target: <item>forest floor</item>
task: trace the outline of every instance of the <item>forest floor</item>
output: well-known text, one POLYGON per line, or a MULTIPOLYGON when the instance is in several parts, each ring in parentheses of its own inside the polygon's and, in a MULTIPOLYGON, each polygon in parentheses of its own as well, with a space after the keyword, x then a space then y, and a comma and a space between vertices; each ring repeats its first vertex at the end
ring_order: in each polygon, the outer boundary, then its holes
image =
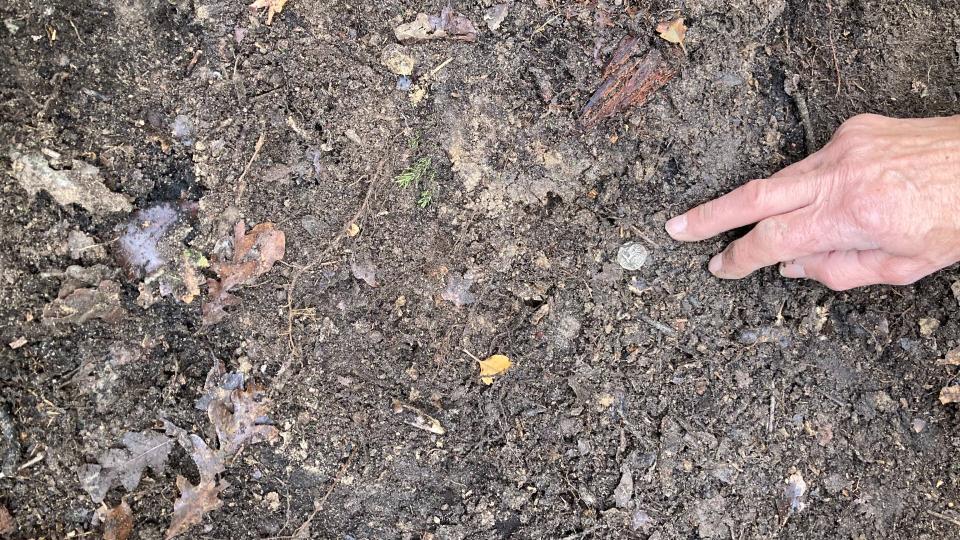
POLYGON ((14 538, 339 538, 479 539, 492 538, 942 539, 960 536, 960 411, 937 400, 941 388, 957 382, 958 368, 937 362, 960 343, 955 267, 906 288, 876 287, 839 293, 767 270, 735 283, 713 279, 704 266, 733 236, 680 245, 663 233, 665 219, 754 178, 767 176, 822 146, 844 119, 864 111, 904 117, 955 114, 960 110, 960 10, 954 0, 516 1, 500 7, 490 0, 453 1, 447 36, 398 43, 396 27, 447 8, 447 2, 290 0, 272 19, 237 0, 25 0, 0 3, 0 474, 0 532, 14 538), (580 113, 603 79, 605 65, 626 37, 636 35, 636 56, 654 55, 677 73, 640 106, 584 126, 580 113), (682 17, 688 28, 681 47, 658 36, 657 24, 682 17), (649 252, 639 270, 624 270, 617 252, 631 242, 649 252), (482 380, 478 360, 507 356, 511 367, 482 380))

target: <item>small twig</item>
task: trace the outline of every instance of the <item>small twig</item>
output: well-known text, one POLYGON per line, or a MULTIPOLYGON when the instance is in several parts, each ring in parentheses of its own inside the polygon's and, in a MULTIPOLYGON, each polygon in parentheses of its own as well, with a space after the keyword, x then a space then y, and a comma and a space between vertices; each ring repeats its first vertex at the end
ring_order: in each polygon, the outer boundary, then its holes
POLYGON ((385 161, 381 161, 378 167, 377 176, 370 181, 363 201, 357 210, 343 225, 335 236, 331 238, 326 247, 309 263, 299 268, 293 276, 287 289, 287 333, 290 355, 278 371, 276 388, 281 388, 285 383, 286 373, 295 358, 300 358, 300 352, 295 343, 293 331, 293 322, 295 311, 293 306, 294 300, 294 293, 298 283, 304 274, 314 268, 324 264, 328 256, 347 235, 350 225, 358 221, 368 207, 374 190, 383 171, 385 161))
POLYGON ((86 45, 79 32, 77 27, 72 20, 68 20, 68 21, 74 30, 77 37, 81 45, 86 45))
POLYGON ((768 420, 767 429, 768 433, 772 433, 774 425, 774 421, 776 401, 775 396, 771 390, 771 392, 769 403, 769 416, 768 420))
POLYGON ((537 28, 531 33, 531 37, 532 37, 541 32, 551 23, 559 17, 559 15, 553 15, 545 21, 542 25, 537 28))
POLYGON ((960 527, 960 519, 955 518, 932 510, 927 510, 927 513, 933 516, 946 521, 960 527))
POLYGON ((425 81, 429 80, 453 60, 454 58, 450 57, 437 66, 432 70, 426 76, 421 79, 421 81, 425 81))
POLYGON ((262 131, 255 145, 254 151, 250 159, 241 174, 237 180, 237 192, 236 201, 239 205, 240 200, 241 200, 246 188, 246 184, 245 179, 252 165, 258 156, 265 141, 265 132, 262 131))
POLYGON ((655 320, 645 315, 641 314, 640 313, 639 318, 661 332, 669 336, 676 336, 677 333, 675 329, 661 322, 655 320))
POLYGON ((37 456, 22 464, 18 467, 18 471, 21 471, 27 468, 32 466, 41 461, 45 458, 45 454, 40 452, 37 456))

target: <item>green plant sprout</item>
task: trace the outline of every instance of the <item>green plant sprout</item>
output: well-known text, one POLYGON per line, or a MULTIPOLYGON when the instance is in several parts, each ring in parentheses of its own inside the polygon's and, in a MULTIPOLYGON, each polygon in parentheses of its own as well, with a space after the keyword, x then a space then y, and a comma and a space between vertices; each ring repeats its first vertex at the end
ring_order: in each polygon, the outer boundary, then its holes
POLYGON ((413 185, 418 185, 425 176, 432 178, 434 174, 431 168, 432 160, 428 157, 419 159, 411 166, 395 177, 395 182, 401 189, 405 189, 413 185))

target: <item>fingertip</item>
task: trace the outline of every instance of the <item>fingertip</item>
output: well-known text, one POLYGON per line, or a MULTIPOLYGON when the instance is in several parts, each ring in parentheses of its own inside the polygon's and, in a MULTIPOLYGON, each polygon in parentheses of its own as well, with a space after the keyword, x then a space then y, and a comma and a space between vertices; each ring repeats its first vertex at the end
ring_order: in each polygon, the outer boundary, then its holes
POLYGON ((666 222, 665 227, 666 232, 673 238, 676 240, 684 240, 685 233, 687 228, 688 219, 686 213, 671 219, 666 222))
POLYGON ((719 253, 712 257, 708 264, 708 270, 714 275, 718 277, 725 277, 720 275, 720 273, 722 271, 723 261, 723 253, 719 253))

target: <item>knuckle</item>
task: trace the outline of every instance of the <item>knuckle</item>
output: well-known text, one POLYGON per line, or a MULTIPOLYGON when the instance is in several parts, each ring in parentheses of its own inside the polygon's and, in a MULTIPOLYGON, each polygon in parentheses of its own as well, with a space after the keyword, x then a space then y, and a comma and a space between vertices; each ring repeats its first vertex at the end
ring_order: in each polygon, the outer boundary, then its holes
POLYGON ((887 208, 885 197, 870 193, 856 193, 849 197, 845 204, 849 218, 856 229, 875 235, 881 235, 890 228, 890 222, 891 218, 887 208))
POLYGON ((769 181, 764 179, 756 179, 748 182, 743 186, 744 194, 747 204, 754 206, 761 206, 768 200, 769 188, 769 181))

